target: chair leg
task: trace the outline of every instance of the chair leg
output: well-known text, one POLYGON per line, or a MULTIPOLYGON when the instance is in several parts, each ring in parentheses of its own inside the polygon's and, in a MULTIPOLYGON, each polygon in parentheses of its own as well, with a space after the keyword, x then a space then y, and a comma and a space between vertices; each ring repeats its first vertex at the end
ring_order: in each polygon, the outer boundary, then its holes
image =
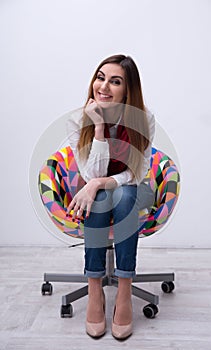
MULTIPOLYGON (((138 274, 133 278, 133 282, 135 283, 152 282, 163 282, 161 286, 162 290, 167 293, 170 293, 174 288, 174 286, 173 282, 175 278, 175 277, 174 273, 158 273, 156 274, 138 274)), ((159 299, 158 295, 155 295, 140 288, 133 286, 132 289, 132 294, 144 300, 148 301, 153 304, 158 305, 159 301, 159 299)))
MULTIPOLYGON (((133 282, 135 283, 152 282, 163 282, 161 286, 162 290, 166 293, 170 293, 174 288, 174 283, 173 285, 174 277, 175 279, 174 273, 158 273, 156 274, 138 274, 133 278, 133 282)), ((159 311, 157 306, 159 303, 159 296, 142 289, 132 285, 132 294, 136 296, 137 297, 149 302, 150 304, 146 305, 143 309, 143 311, 144 315, 148 318, 154 318, 158 312, 159 311)))
POLYGON ((79 299, 87 295, 88 293, 88 285, 87 285, 83 287, 66 295, 62 296, 62 305, 67 305, 73 302, 74 301, 79 299))
POLYGON ((166 281, 171 282, 169 281, 174 281, 174 273, 159 273, 155 274, 138 274, 134 277, 133 282, 137 283, 138 282, 159 282, 166 281))
POLYGON ((132 295, 133 295, 144 300, 149 302, 155 305, 158 305, 159 303, 159 296, 149 292, 145 290, 140 288, 133 285, 132 286, 132 295))
MULTIPOLYGON (((42 294, 44 295, 47 293, 52 295, 52 286, 50 282, 59 282, 82 283, 88 283, 88 278, 82 274, 68 274, 48 273, 44 273, 44 280, 45 282, 42 286, 42 294)), ((137 274, 133 279, 133 283, 154 282, 163 282, 161 287, 164 292, 169 293, 175 288, 173 282, 175 277, 173 273, 158 273, 156 274, 137 274)), ((151 318, 155 316, 158 311, 157 305, 159 304, 159 296, 149 292, 136 286, 132 285, 132 295, 142 299, 149 302, 150 304, 145 306, 143 310, 146 317, 151 318)), ((66 295, 62 296, 61 317, 72 317, 73 309, 71 303, 87 295, 88 293, 88 285, 85 286, 74 291, 66 295)), ((113 246, 109 246, 107 250, 106 259, 106 275, 103 279, 102 284, 103 287, 107 286, 111 286, 118 287, 118 278, 113 275, 114 267, 114 250, 113 246)))
POLYGON ((88 279, 82 274, 67 274, 49 273, 45 273, 44 276, 44 281, 47 282, 63 282, 80 283, 87 283, 88 279))
MULTIPOLYGON (((82 274, 71 274, 49 273, 44 273, 44 279, 45 283, 43 283, 42 288, 42 294, 45 295, 46 293, 50 295, 52 294, 53 288, 50 282, 57 282, 80 283, 88 283, 88 278, 82 274)), ((88 293, 88 285, 85 286, 72 292, 62 296, 61 317, 72 317, 73 313, 73 308, 71 304, 72 302, 77 300, 87 295, 88 293)), ((112 276, 114 265, 114 257, 113 248, 109 247, 107 251, 106 258, 106 275, 103 279, 102 284, 103 287, 110 285, 112 285, 112 276)))

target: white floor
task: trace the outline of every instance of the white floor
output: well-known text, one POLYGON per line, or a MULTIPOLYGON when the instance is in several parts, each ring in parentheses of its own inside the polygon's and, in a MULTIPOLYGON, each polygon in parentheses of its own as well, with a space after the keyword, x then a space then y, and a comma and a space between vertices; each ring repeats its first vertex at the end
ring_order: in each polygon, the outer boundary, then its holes
POLYGON ((172 294, 164 294, 160 287, 160 283, 144 284, 148 289, 160 295, 159 313, 155 319, 148 319, 143 315, 142 308, 147 303, 133 296, 134 322, 134 334, 124 342, 119 342, 112 337, 110 330, 112 313, 116 290, 114 287, 105 287, 107 303, 106 309, 108 330, 105 336, 99 340, 95 340, 86 335, 84 325, 87 297, 73 303, 74 311, 74 317, 65 319, 60 318, 61 295, 77 289, 78 285, 58 283, 53 283, 54 291, 52 296, 42 296, 40 290, 42 284, 44 272, 83 273, 83 247, 70 248, 65 247, 0 247, 0 295, 1 299, 0 308, 0 350, 7 350, 76 350, 89 349, 93 350, 106 349, 152 349, 211 350, 211 249, 159 249, 139 248, 138 255, 138 267, 137 272, 169 272, 174 271, 176 275, 175 290, 172 294))

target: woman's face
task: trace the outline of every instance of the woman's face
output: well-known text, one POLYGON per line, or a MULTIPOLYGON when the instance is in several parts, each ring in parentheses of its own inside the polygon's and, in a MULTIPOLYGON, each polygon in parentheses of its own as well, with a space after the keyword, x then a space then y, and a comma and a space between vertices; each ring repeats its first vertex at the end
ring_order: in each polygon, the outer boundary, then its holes
POLYGON ((123 103, 125 99, 126 93, 126 88, 125 73, 122 67, 118 64, 113 63, 109 63, 102 66, 97 73, 97 77, 93 84, 93 93, 95 101, 103 108, 109 106, 114 103, 123 103), (109 102, 108 106, 105 104, 109 102))

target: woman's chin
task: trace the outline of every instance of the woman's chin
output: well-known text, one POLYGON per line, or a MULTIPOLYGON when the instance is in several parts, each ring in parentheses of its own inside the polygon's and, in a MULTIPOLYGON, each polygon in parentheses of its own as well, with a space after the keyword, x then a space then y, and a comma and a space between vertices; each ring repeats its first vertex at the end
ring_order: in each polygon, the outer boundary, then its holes
POLYGON ((104 109, 117 107, 121 104, 116 102, 110 101, 103 101, 101 100, 98 102, 97 103, 100 107, 104 109))
POLYGON ((111 101, 99 100, 98 99, 97 104, 102 108, 106 108, 110 107, 110 106, 112 102, 111 101))

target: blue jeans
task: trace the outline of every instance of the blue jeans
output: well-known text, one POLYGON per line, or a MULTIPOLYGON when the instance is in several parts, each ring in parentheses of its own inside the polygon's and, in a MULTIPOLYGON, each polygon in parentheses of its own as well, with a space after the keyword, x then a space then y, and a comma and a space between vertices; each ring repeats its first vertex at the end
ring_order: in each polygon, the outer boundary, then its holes
POLYGON ((97 278, 105 276, 106 266, 106 255, 107 247, 111 245, 109 238, 110 224, 112 217, 113 223, 113 227, 116 262, 116 267, 113 273, 118 277, 127 278, 131 278, 135 275, 139 222, 139 212, 141 209, 148 208, 154 204, 154 194, 150 187, 142 182, 139 186, 133 185, 124 185, 112 190, 99 190, 93 203, 90 215, 84 222, 85 246, 85 275, 88 277, 97 278))

